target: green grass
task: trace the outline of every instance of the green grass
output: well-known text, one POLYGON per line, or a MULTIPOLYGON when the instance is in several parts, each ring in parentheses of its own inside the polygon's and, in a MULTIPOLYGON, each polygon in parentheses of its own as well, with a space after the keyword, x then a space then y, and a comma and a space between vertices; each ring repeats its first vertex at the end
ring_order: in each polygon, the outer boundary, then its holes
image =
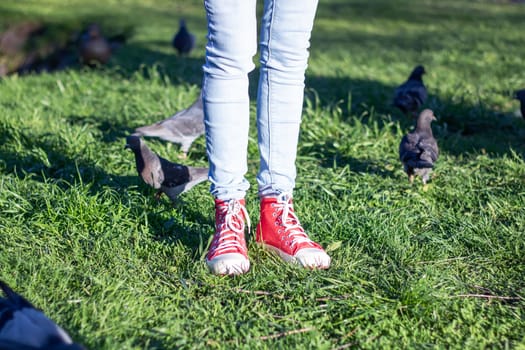
MULTIPOLYGON (((233 278, 212 276, 203 261, 213 228, 213 204, 205 184, 183 195, 183 204, 174 208, 166 198, 157 204, 152 191, 136 175, 132 154, 123 149, 125 136, 136 127, 159 120, 189 105, 199 93, 206 31, 202 1, 105 1, 106 5, 77 1, 46 0, 0 2, 0 28, 19 20, 37 18, 47 23, 51 40, 65 31, 96 20, 110 32, 132 27, 133 37, 114 56, 107 67, 92 70, 79 67, 49 74, 7 77, 0 82, 0 277, 40 307, 89 349, 284 348, 344 349, 349 348, 506 348, 525 349, 525 120, 518 115, 511 91, 525 87, 524 60, 525 4, 503 1, 321 0, 313 34, 304 113, 297 165, 296 209, 307 231, 330 251, 333 263, 329 271, 307 271, 286 265, 249 241, 252 268, 248 274, 233 278), (412 67, 422 62, 427 70, 425 81, 431 95, 427 104, 439 117, 433 128, 442 152, 428 188, 409 184, 397 156, 398 142, 412 124, 389 105, 394 87, 405 80, 412 67), (179 58, 169 44, 181 15, 187 18, 190 29, 197 34, 198 47, 189 57, 179 58)), ((258 161, 255 127, 252 123, 248 178, 252 184, 247 200, 253 223, 258 220, 255 178, 258 161)), ((204 166, 207 162, 203 137, 191 148, 187 163, 204 166)), ((176 160, 179 147, 150 139, 148 145, 165 157, 176 160)))

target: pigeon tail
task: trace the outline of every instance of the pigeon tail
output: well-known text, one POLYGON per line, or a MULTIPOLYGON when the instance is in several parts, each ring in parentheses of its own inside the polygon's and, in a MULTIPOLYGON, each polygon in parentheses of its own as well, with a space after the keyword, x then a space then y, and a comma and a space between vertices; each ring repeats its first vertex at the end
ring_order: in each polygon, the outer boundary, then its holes
POLYGON ((163 187, 163 192, 174 202, 178 199, 179 195, 188 191, 198 184, 207 180, 207 176, 206 178, 199 178, 178 186, 172 187, 163 187))
POLYGON ((407 166, 408 166, 415 169, 422 168, 428 168, 432 169, 434 166, 434 164, 428 161, 418 160, 412 160, 414 161, 410 161, 406 162, 407 166))

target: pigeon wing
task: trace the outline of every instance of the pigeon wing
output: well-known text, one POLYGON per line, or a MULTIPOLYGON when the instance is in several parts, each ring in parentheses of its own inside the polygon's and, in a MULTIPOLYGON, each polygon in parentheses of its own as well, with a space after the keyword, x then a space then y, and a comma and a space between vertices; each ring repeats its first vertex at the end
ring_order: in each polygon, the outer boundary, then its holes
POLYGON ((419 139, 418 135, 414 133, 409 133, 403 137, 399 147, 399 152, 400 160, 404 163, 412 162, 417 159, 420 152, 417 146, 419 139))
POLYGON ((422 106, 425 103, 428 96, 426 88, 422 82, 417 80, 408 80, 396 89, 394 95, 394 105, 396 106, 405 112, 410 111, 416 110, 422 106))
POLYGON ((162 121, 149 125, 137 128, 135 131, 143 136, 152 137, 157 137, 169 142, 183 144, 192 143, 195 139, 204 134, 204 116, 201 96, 189 107, 162 121))
POLYGON ((190 181, 190 176, 189 169, 187 166, 180 164, 171 162, 161 157, 161 162, 162 170, 164 174, 164 181, 162 182, 162 186, 169 187, 174 187, 179 185, 184 184, 190 181))
POLYGON ((437 160, 439 155, 439 151, 438 146, 436 140, 432 137, 427 138, 422 138, 418 144, 418 147, 421 153, 420 157, 421 161, 422 161, 428 164, 432 164, 437 160))
POLYGON ((428 94, 426 88, 422 82, 418 81, 413 81, 412 80, 413 84, 410 84, 409 88, 407 90, 407 94, 408 94, 417 100, 419 105, 420 106, 425 103, 428 97, 428 94))
POLYGON ((169 198, 174 202, 180 194, 185 192, 189 190, 196 185, 202 182, 207 180, 208 176, 209 168, 199 167, 193 167, 189 166, 185 167, 188 171, 188 176, 187 181, 183 182, 179 182, 176 184, 172 183, 171 186, 163 186, 163 190, 169 198))

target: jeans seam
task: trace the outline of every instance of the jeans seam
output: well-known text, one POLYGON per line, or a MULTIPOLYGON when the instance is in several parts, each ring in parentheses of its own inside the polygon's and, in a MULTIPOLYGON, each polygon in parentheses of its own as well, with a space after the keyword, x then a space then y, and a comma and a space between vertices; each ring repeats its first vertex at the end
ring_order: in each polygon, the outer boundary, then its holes
POLYGON ((272 168, 273 163, 272 148, 273 150, 272 143, 273 142, 272 135, 272 127, 273 127, 271 111, 272 107, 270 103, 272 101, 271 94, 272 94, 270 80, 271 82, 271 70, 268 69, 268 64, 272 57, 271 53, 272 31, 273 24, 275 17, 275 12, 276 0, 265 0, 268 1, 272 1, 271 12, 269 24, 268 29, 268 39, 267 43, 268 57, 266 61, 266 66, 265 68, 267 72, 267 80, 266 82, 268 91, 267 98, 267 107, 268 129, 268 173, 271 186, 273 190, 274 182, 272 168))

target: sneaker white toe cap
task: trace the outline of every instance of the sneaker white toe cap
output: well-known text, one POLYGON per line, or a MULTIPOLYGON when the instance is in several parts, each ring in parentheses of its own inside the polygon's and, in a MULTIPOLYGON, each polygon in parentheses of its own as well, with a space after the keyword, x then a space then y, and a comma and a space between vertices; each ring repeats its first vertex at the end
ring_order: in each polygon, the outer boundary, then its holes
POLYGON ((210 260, 206 260, 207 265, 210 270, 213 274, 222 275, 237 275, 245 273, 249 270, 250 266, 250 262, 246 257, 241 254, 235 253, 228 253, 219 255, 210 260))
POLYGON ((303 248, 298 251, 294 256, 297 262, 299 262, 303 267, 313 269, 327 269, 330 267, 331 259, 329 255, 323 250, 315 248, 303 248))

